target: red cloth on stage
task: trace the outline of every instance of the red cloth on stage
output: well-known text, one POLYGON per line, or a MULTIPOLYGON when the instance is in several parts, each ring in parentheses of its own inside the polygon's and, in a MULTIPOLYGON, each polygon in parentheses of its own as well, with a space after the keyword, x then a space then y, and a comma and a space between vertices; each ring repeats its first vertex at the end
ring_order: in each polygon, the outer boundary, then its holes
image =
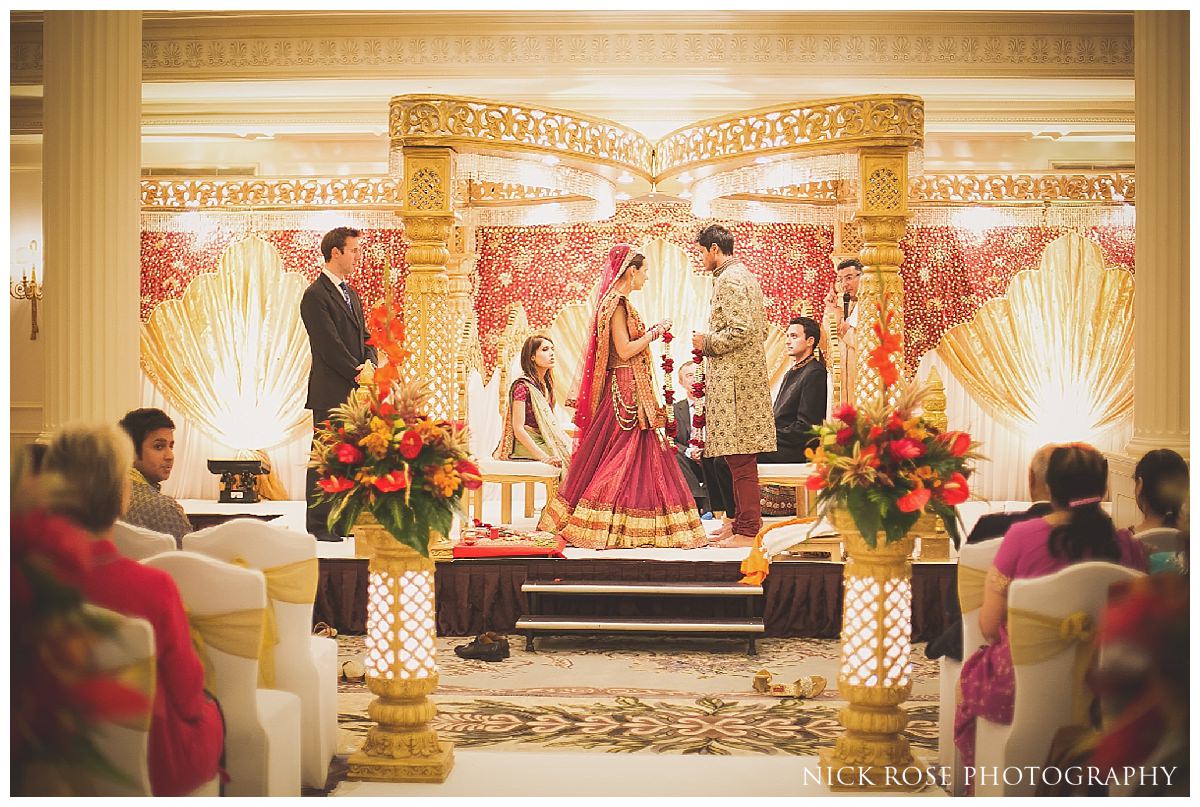
POLYGON ((204 670, 191 641, 189 625, 176 584, 167 573, 121 556, 111 541, 99 540, 93 546, 95 564, 83 586, 88 601, 122 614, 147 620, 153 628, 156 652, 156 687, 149 741, 149 763, 152 791, 155 796, 183 796, 217 776, 224 740, 223 722, 218 706, 204 691, 204 670))
POLYGON ((553 545, 548 546, 530 542, 510 541, 484 542, 470 545, 461 543, 455 545, 452 554, 456 558, 511 557, 549 557, 562 558, 566 543, 560 538, 556 537, 553 545))

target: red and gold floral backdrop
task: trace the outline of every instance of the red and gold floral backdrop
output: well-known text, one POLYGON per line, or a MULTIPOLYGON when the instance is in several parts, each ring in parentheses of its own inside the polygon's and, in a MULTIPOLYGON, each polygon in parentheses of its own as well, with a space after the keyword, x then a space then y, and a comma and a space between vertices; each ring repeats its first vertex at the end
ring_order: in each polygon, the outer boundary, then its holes
MULTIPOLYGON (((597 277, 601 261, 614 242, 642 243, 658 237, 687 249, 697 271, 700 265, 698 248, 692 243, 698 228, 711 221, 693 218, 688 204, 624 202, 610 220, 586 224, 480 228, 475 238, 478 253, 476 309, 487 374, 494 365, 498 338, 513 304, 523 302, 531 325, 545 328, 565 305, 585 300, 597 277)), ((1042 250, 1066 230, 1055 227, 997 227, 974 229, 946 226, 911 226, 901 245, 906 257, 901 269, 906 295, 906 359, 912 368, 949 328, 970 318, 985 301, 1003 294, 1017 271, 1038 267, 1042 250)), ((761 279, 771 321, 783 325, 805 299, 817 310, 833 279, 833 227, 806 224, 723 222, 733 230, 737 254, 761 279)), ((197 274, 215 271, 222 251, 238 234, 218 227, 203 233, 143 231, 141 242, 141 317, 146 321, 156 304, 181 296, 197 274)), ((390 263, 397 278, 404 279, 406 246, 399 228, 363 229, 364 264, 351 279, 368 306, 383 298, 385 267, 390 263)), ((261 230, 259 234, 279 249, 285 268, 314 279, 321 266, 318 230, 261 230)), ((1091 227, 1083 233, 1100 244, 1107 265, 1134 271, 1134 226, 1091 227)))

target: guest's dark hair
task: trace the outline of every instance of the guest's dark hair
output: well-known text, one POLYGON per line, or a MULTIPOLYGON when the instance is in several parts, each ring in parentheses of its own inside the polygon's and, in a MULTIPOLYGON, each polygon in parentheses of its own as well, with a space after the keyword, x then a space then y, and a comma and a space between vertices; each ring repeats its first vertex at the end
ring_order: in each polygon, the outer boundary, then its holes
POLYGON ((1155 515, 1162 518, 1165 526, 1177 527, 1180 511, 1188 495, 1189 470, 1186 462, 1181 455, 1169 449, 1157 449, 1149 452, 1140 459, 1135 468, 1134 479, 1142 481, 1142 490, 1137 502, 1145 514, 1155 515))
POLYGON ((132 440, 136 456, 140 459, 141 448, 146 437, 153 431, 164 428, 175 429, 175 425, 171 418, 162 410, 155 408, 140 408, 128 412, 119 423, 132 440))
POLYGON ((360 236, 360 231, 350 227, 338 227, 326 233, 321 240, 320 250, 326 263, 330 262, 332 258, 332 250, 336 248, 344 252, 347 238, 356 238, 360 236))
POLYGON ((1112 521, 1101 507, 1100 502, 1107 489, 1108 477, 1107 460, 1093 446, 1083 443, 1072 443, 1056 447, 1050 455, 1046 479, 1052 501, 1056 508, 1069 511, 1069 521, 1052 529, 1049 540, 1049 550, 1053 557, 1074 561, 1089 558, 1119 560, 1121 555, 1112 521))
POLYGON ((836 267, 836 271, 840 271, 847 267, 856 267, 860 273, 863 271, 863 264, 856 258, 849 258, 838 263, 836 267))
POLYGON ((547 398, 552 407, 554 403, 553 391, 554 385, 551 368, 546 371, 544 383, 539 378, 534 360, 534 356, 545 343, 554 344, 548 336, 537 334, 527 338, 521 350, 520 363, 524 376, 532 381, 547 398))
POLYGON ((819 346, 821 339, 821 328, 819 324, 811 318, 803 316, 795 316, 790 320, 789 325, 798 325, 802 327, 806 339, 809 338, 813 339, 813 350, 817 357, 817 361, 823 361, 823 356, 820 355, 819 346))
POLYGON ((710 249, 712 245, 716 244, 725 257, 732 255, 734 250, 734 241, 732 233, 722 225, 712 224, 703 228, 696 236, 696 242, 706 250, 710 249))

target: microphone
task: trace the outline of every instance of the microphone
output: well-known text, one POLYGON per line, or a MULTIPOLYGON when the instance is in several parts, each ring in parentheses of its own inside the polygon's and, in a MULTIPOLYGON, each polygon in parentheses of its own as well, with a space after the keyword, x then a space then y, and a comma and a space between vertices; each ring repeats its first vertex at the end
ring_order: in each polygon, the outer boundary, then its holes
POLYGON ((848 319, 851 300, 851 294, 847 290, 842 297, 844 319, 848 319))

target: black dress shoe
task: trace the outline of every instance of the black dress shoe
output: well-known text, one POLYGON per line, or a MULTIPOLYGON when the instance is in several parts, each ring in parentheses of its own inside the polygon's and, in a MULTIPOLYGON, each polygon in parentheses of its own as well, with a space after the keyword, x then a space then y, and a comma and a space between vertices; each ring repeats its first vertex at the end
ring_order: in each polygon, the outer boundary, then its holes
POLYGON ((460 658, 493 662, 502 660, 510 656, 510 650, 507 638, 492 632, 486 632, 479 635, 470 643, 463 645, 455 646, 454 651, 460 658))

